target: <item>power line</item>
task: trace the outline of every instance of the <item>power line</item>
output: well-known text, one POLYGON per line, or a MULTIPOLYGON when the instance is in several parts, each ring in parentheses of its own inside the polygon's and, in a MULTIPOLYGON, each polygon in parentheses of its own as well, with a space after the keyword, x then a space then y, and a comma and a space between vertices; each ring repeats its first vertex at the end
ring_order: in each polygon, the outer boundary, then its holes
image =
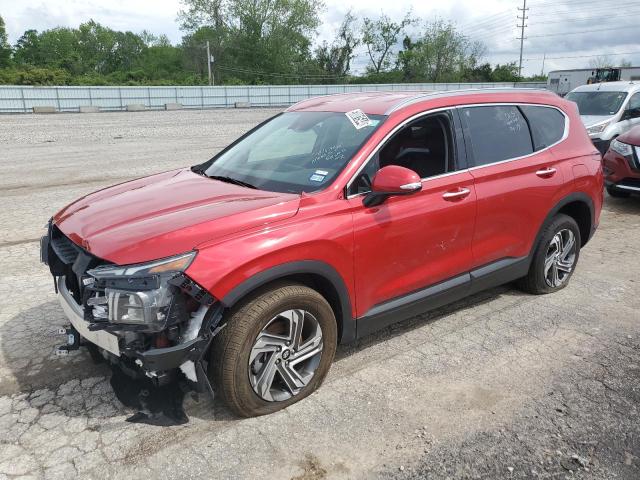
MULTIPOLYGON (((602 19, 599 15, 598 17, 589 17, 570 19, 551 20, 541 19, 540 20, 544 25, 561 23, 564 24, 576 24, 586 22, 590 22, 599 21, 602 19)), ((630 15, 637 13, 635 12, 627 12, 618 16, 612 16, 607 18, 608 20, 621 19, 626 19, 630 17, 630 15)), ((636 12, 640 15, 640 11, 636 12)))
MULTIPOLYGON (((633 52, 612 53, 598 54, 588 55, 566 56, 550 57, 546 57, 546 60, 566 59, 587 58, 602 56, 611 56, 630 55, 634 55, 639 54, 640 56, 640 51, 635 51, 633 52)), ((523 61, 536 61, 543 60, 542 58, 528 58, 523 61)))
POLYGON ((638 28, 637 26, 621 27, 618 26, 602 29, 589 30, 572 32, 566 32, 551 34, 534 35, 526 38, 539 38, 570 35, 589 33, 603 32, 604 31, 619 30, 622 28, 638 28))

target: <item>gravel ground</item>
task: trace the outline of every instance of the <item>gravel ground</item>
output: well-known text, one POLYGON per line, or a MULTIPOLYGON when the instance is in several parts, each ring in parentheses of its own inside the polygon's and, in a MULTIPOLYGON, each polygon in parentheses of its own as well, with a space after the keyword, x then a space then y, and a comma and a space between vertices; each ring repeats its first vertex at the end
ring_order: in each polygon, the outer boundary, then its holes
POLYGON ((185 400, 190 423, 172 428, 125 423, 131 412, 117 401, 108 383, 109 373, 103 365, 93 365, 85 351, 60 359, 51 354, 60 339, 52 332, 65 321, 46 268, 39 264, 37 241, 49 216, 76 197, 118 181, 202 161, 275 110, 239 110, 0 116, 0 197, 3 207, 0 216, 0 474, 0 478, 238 478, 322 479, 327 478, 531 478, 640 479, 640 297, 638 247, 640 240, 640 198, 625 200, 607 198, 599 231, 583 253, 570 286, 555 295, 534 297, 506 285, 409 321, 340 349, 334 365, 321 391, 284 411, 257 419, 236 419, 219 402, 185 400))

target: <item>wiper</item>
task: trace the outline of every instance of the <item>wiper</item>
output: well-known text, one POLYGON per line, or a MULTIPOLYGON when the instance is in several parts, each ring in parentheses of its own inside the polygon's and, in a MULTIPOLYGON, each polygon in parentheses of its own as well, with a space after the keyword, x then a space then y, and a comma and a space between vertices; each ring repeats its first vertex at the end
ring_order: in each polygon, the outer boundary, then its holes
POLYGON ((209 178, 241 186, 253 189, 257 189, 257 187, 251 184, 231 177, 226 176, 222 176, 212 175, 214 176, 209 176, 209 178))

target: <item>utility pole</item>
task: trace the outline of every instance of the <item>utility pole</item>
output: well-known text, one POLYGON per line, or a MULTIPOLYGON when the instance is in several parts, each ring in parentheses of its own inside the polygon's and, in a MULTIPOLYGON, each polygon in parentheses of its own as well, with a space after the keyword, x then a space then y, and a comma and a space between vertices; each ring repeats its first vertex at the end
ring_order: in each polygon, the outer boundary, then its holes
POLYGON ((207 57, 208 77, 208 81, 210 86, 214 85, 213 84, 213 79, 212 75, 211 62, 210 45, 208 40, 207 39, 206 46, 207 57))
POLYGON ((541 72, 541 76, 544 76, 544 70, 546 58, 546 51, 543 56, 542 67, 541 72))
POLYGON ((518 7, 518 10, 522 12, 522 16, 516 16, 521 22, 517 27, 521 29, 521 33, 519 38, 517 38, 520 42, 519 70, 518 76, 522 78, 522 72, 523 50, 523 43, 525 38, 524 35, 524 30, 526 26, 525 21, 528 17, 525 13, 529 10, 526 6, 527 0, 523 0, 523 7, 521 8, 518 7))

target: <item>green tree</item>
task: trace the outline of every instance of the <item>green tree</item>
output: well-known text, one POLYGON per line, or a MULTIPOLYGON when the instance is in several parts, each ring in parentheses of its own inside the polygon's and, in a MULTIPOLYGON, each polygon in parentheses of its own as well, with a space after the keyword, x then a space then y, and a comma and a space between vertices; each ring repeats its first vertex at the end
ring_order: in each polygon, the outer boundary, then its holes
POLYGON ((497 64, 493 69, 491 77, 491 81, 496 82, 516 82, 522 80, 518 74, 518 67, 514 61, 505 65, 497 64))
POLYGON ((367 68, 369 72, 378 74, 389 69, 394 64, 394 54, 392 49, 398 42, 407 26, 415 22, 409 18, 411 14, 410 10, 400 22, 396 22, 390 19, 387 15, 383 14, 377 19, 364 18, 362 30, 362 42, 366 47, 370 62, 367 68))
MULTIPOLYGON (((449 82, 454 81, 460 81, 472 75, 478 66, 478 62, 484 53, 484 46, 480 43, 471 41, 457 30, 450 22, 436 21, 426 24, 423 31, 416 40, 406 37, 403 43, 403 49, 399 54, 399 64, 404 74, 405 81, 449 82)), ((488 72, 478 71, 474 74, 488 75, 488 72)))
POLYGON ((356 18, 350 10, 345 16, 337 32, 336 38, 330 45, 326 41, 316 48, 315 55, 316 61, 321 72, 333 76, 337 78, 346 76, 349 72, 351 63, 354 57, 354 51, 360 42, 355 29, 356 18))
POLYGON ((5 22, 1 15, 0 18, 0 68, 7 67, 10 65, 12 52, 11 48, 8 42, 8 35, 7 37, 5 22))
POLYGON ((324 4, 310 0, 183 0, 186 8, 180 14, 183 28, 190 32, 182 43, 191 63, 199 64, 199 58, 205 58, 204 65, 206 70, 206 55, 202 54, 203 41, 209 40, 214 58, 214 70, 220 75, 230 76, 254 83, 291 81, 298 75, 303 75, 309 66, 311 37, 319 23, 319 13, 324 4))

